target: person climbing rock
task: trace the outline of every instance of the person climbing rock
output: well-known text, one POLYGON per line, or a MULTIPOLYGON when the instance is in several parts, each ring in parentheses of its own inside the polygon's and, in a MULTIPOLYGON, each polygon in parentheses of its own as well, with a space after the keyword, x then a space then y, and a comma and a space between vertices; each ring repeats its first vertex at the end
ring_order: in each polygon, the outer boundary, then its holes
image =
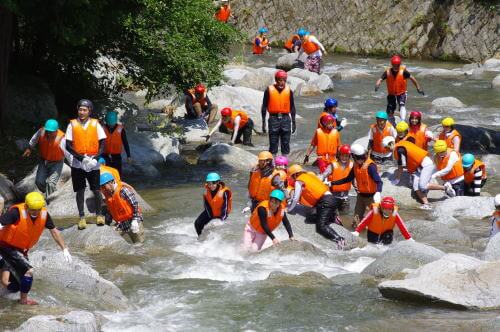
POLYGON ((47 202, 50 195, 54 193, 57 189, 57 184, 61 175, 64 164, 65 136, 63 131, 59 130, 59 125, 56 119, 48 119, 45 123, 32 137, 29 143, 29 147, 23 152, 23 157, 29 157, 34 149, 36 145, 38 145, 40 156, 36 173, 35 184, 40 191, 45 194, 47 202))
POLYGON ((389 136, 396 137, 397 133, 396 129, 387 121, 388 117, 386 111, 378 111, 376 114, 376 123, 371 125, 368 134, 369 139, 368 148, 368 154, 375 162, 379 163, 383 163, 392 160, 392 153, 387 151, 382 145, 382 141, 385 137, 389 136))
MULTIPOLYGON (((45 199, 39 192, 30 192, 25 197, 24 203, 20 203, 12 206, 9 210, 0 216, 0 259, 1 283, 7 290, 13 293, 20 291, 20 304, 33 305, 39 304, 34 300, 27 298, 33 282, 34 269, 28 259, 28 253, 31 248, 35 246, 43 232, 44 229, 48 229, 52 237, 63 252, 63 257, 69 265, 72 261, 72 258, 60 232, 57 229, 45 205, 45 199)), ((0 211, 3 211, 3 200, 0 205, 0 211)))
POLYGON ((86 181, 88 181, 90 189, 93 193, 97 220, 96 224, 102 227, 105 223, 104 217, 101 213, 102 196, 99 190, 99 178, 100 174, 99 169, 98 156, 103 154, 105 145, 106 135, 104 130, 97 120, 90 117, 93 109, 93 105, 91 101, 87 99, 82 99, 77 104, 78 118, 71 120, 66 131, 66 148, 68 153, 72 156, 71 161, 71 173, 73 189, 76 194, 76 201, 80 219, 78 225, 79 230, 85 229, 87 225, 84 208, 86 181))
POLYGON ((104 158, 100 157, 98 160, 98 161, 100 165, 99 171, 101 176, 104 173, 111 173, 116 181, 121 181, 120 173, 119 173, 117 169, 106 165, 106 161, 104 158))
POLYGON ((229 0, 221 0, 221 5, 215 14, 215 18, 219 21, 224 23, 228 23, 229 18, 233 17, 232 13, 231 12, 231 8, 229 2, 229 0))
POLYGON ((207 124, 211 124, 215 121, 218 110, 217 104, 212 104, 207 94, 207 90, 205 86, 201 83, 192 88, 185 91, 185 103, 186 113, 185 118, 190 119, 194 119, 203 118, 207 124))
POLYGON ((495 210, 492 215, 490 222, 491 223, 490 238, 491 238, 500 232, 500 194, 497 194, 494 199, 495 210))
POLYGON ((462 160, 462 164, 464 171, 464 196, 480 196, 481 192, 481 189, 485 184, 487 180, 487 173, 485 164, 481 161, 475 158, 473 154, 468 153, 463 155, 462 160))
MULTIPOLYGON (((253 212, 256 206, 262 201, 267 199, 272 190, 282 187, 282 183, 279 172, 276 171, 273 164, 273 155, 267 151, 261 151, 258 156, 258 164, 251 170, 248 185, 249 201, 246 206, 253 212)), ((243 211, 249 210, 247 208, 243 211)))
POLYGON ((401 233, 406 240, 414 241, 411 236, 398 212, 398 207, 393 197, 386 196, 382 198, 380 204, 373 204, 373 205, 370 211, 363 219, 359 225, 352 234, 356 236, 366 228, 368 228, 367 233, 367 239, 369 243, 388 245, 392 243, 393 239, 393 228, 397 225, 401 233))
POLYGON ((106 113, 104 130, 106 135, 105 147, 103 156, 106 161, 106 165, 117 169, 121 177, 122 174, 122 150, 125 149, 128 164, 132 162, 130 150, 125 129, 123 125, 118 123, 118 113, 111 111, 106 113))
POLYGON ((400 116, 401 120, 406 120, 407 83, 408 78, 413 83, 416 88, 418 93, 422 95, 425 95, 418 82, 408 71, 405 66, 401 65, 401 57, 395 54, 391 59, 391 67, 386 69, 382 75, 377 81, 375 87, 375 91, 378 91, 383 80, 386 80, 387 90, 387 108, 386 110, 390 121, 393 126, 396 126, 394 115, 398 104, 399 106, 400 116))
POLYGON ((321 118, 325 115, 329 115, 333 116, 334 120, 334 128, 338 130, 339 132, 343 130, 343 129, 347 124, 347 119, 343 117, 340 121, 338 118, 337 109, 338 105, 338 101, 333 98, 329 98, 325 100, 324 105, 324 109, 322 113, 320 115, 317 122, 317 128, 318 128, 322 127, 321 122, 321 118))
POLYGON ((134 189, 129 185, 115 179, 111 173, 104 173, 100 175, 100 189, 105 198, 105 202, 107 207, 106 220, 106 224, 111 225, 112 221, 117 222, 116 230, 124 237, 127 235, 133 243, 140 243, 144 242, 144 236, 143 217, 134 189))
POLYGON ((251 139, 253 128, 254 130, 254 121, 250 118, 246 112, 238 110, 234 110, 228 107, 226 107, 221 110, 221 118, 208 134, 206 140, 208 141, 214 132, 218 130, 223 133, 230 134, 231 136, 231 145, 244 143, 242 144, 248 146, 253 146, 251 139), (241 137, 243 137, 243 141, 241 141, 241 137))
POLYGON ((436 166, 437 172, 432 174, 432 179, 439 178, 445 183, 442 185, 434 183, 430 183, 427 187, 431 190, 444 190, 449 197, 462 196, 464 195, 464 172, 460 158, 460 155, 454 150, 448 147, 446 142, 443 140, 437 140, 434 144, 435 159, 434 161, 436 166))
POLYGON ((430 131, 426 125, 422 123, 422 113, 418 111, 411 111, 409 118, 409 130, 407 136, 414 139, 413 143, 422 149, 427 151, 429 143, 434 140, 434 136, 431 130, 430 131))
POLYGON ((460 153, 460 149, 461 143, 462 138, 459 132, 454 128, 455 122, 453 118, 449 117, 443 119, 441 124, 443 129, 440 133, 438 137, 439 140, 444 140, 448 147, 452 149, 458 153, 460 153))
POLYGON ((322 56, 328 54, 324 47, 315 36, 310 34, 310 32, 304 29, 299 29, 298 34, 301 38, 302 43, 301 48, 299 52, 298 58, 299 60, 304 51, 307 55, 307 59, 305 65, 305 69, 315 73, 320 74, 322 56))
POLYGON ((363 217, 368 207, 374 203, 380 203, 381 194, 383 183, 378 173, 377 166, 373 160, 369 158, 367 152, 364 147, 359 144, 353 144, 351 147, 351 151, 354 161, 354 166, 346 177, 330 182, 330 186, 341 185, 355 181, 357 186, 357 196, 354 214, 353 227, 357 226, 359 222, 363 217))
POLYGON ((286 83, 287 79, 287 72, 280 70, 275 73, 275 84, 270 86, 265 90, 261 109, 263 133, 267 133, 266 126, 266 113, 269 112, 268 126, 269 132, 269 151, 274 155, 278 154, 279 145, 281 145, 281 154, 287 156, 290 152, 290 142, 291 134, 295 133, 296 129, 296 123, 295 121, 296 113, 293 93, 290 88, 286 83))
POLYGON ((335 120, 333 116, 328 113, 321 118, 322 127, 317 129, 306 152, 303 164, 306 165, 309 161, 309 156, 316 147, 316 152, 317 156, 316 163, 320 173, 323 173, 330 163, 336 160, 336 157, 338 149, 341 145, 340 133, 334 127, 335 120))
POLYGON ((297 31, 297 33, 292 35, 289 39, 286 40, 284 44, 284 48, 289 52, 287 53, 294 53, 299 52, 302 42, 301 44, 301 39, 298 33, 297 31))
POLYGON ((274 189, 265 201, 260 202, 252 214, 244 229, 243 242, 243 248, 247 251, 260 251, 268 236, 272 241, 273 245, 277 245, 280 241, 275 236, 272 232, 282 223, 284 225, 290 240, 294 240, 292 228, 285 212, 284 206, 282 203, 285 199, 285 195, 282 190, 274 189))
POLYGON ((269 40, 266 35, 268 33, 268 29, 264 27, 263 27, 258 30, 258 34, 255 38, 253 42, 253 54, 258 55, 259 55, 263 54, 265 50, 270 50, 269 40))

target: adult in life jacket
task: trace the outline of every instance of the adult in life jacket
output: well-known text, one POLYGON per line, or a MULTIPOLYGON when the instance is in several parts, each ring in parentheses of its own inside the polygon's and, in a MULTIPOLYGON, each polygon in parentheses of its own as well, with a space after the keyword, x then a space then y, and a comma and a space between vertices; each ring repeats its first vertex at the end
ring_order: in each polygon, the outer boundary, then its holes
POLYGON ((185 96, 186 119, 199 119, 203 118, 207 124, 211 124, 215 121, 218 110, 217 104, 213 104, 207 94, 207 88, 203 84, 199 83, 193 88, 188 89, 184 92, 185 96))
POLYGON ((97 219, 95 223, 99 226, 105 226, 105 219, 101 212, 102 198, 99 189, 100 166, 98 162, 99 155, 103 155, 105 146, 106 134, 104 130, 97 119, 90 117, 93 107, 92 102, 87 99, 83 99, 78 102, 77 107, 78 117, 70 121, 66 131, 66 144, 67 156, 71 161, 71 173, 73 189, 76 194, 76 201, 80 220, 78 224, 78 229, 82 230, 87 226, 84 209, 86 180, 89 184, 90 189, 93 193, 97 219))
POLYGON ((292 228, 285 212, 285 206, 283 203, 285 200, 285 196, 284 192, 278 189, 274 189, 270 194, 267 200, 260 202, 254 211, 253 211, 249 220, 245 226, 243 237, 243 250, 254 252, 260 251, 268 236, 272 241, 272 245, 278 245, 280 241, 274 236, 273 231, 282 223, 284 225, 290 240, 294 240, 292 228))
POLYGON ((309 156, 316 147, 316 152, 317 156, 316 163, 319 169, 319 173, 323 173, 330 163, 336 160, 336 157, 338 149, 341 145, 341 141, 340 134, 337 129, 334 128, 335 119, 329 114, 322 116, 321 121, 322 127, 317 129, 314 134, 309 147, 306 152, 304 160, 304 165, 309 162, 309 156))
POLYGON ((369 139, 368 148, 368 154, 375 162, 379 163, 383 163, 392 160, 392 152, 386 150, 383 146, 382 141, 385 137, 389 136, 396 137, 397 133, 396 129, 387 121, 388 119, 387 113, 384 111, 378 111, 376 114, 376 123, 371 125, 368 134, 369 139))
POLYGON ((321 122, 321 118, 325 115, 331 115, 334 119, 334 128, 336 128, 339 132, 343 130, 343 129, 347 124, 347 119, 343 117, 340 121, 337 113, 338 101, 333 98, 329 98, 325 100, 324 104, 324 108, 318 119, 317 124, 317 128, 321 128, 322 127, 321 122))
POLYGON ((109 226, 114 220, 116 224, 116 230, 124 237, 128 236, 133 243, 140 243, 144 242, 144 232, 142 212, 138 202, 137 196, 133 188, 129 185, 123 182, 115 180, 111 173, 103 173, 100 177, 100 183, 101 191, 104 196, 107 209, 106 218, 106 222, 109 226))
POLYGON ((262 119, 262 127, 263 133, 267 133, 266 126, 266 113, 269 113, 268 125, 269 131, 269 151, 275 156, 278 152, 279 146, 281 149, 281 154, 287 156, 290 152, 290 142, 291 134, 296 132, 296 124, 295 120, 296 114, 293 93, 290 88, 286 83, 287 79, 287 72, 280 70, 275 73, 275 84, 268 87, 264 92, 261 111, 262 119))
POLYGON ((454 128, 455 122, 453 118, 447 117, 442 120, 442 128, 443 128, 438 137, 439 140, 444 140, 448 147, 452 149, 458 153, 460 153, 460 149, 461 143, 462 138, 459 132, 454 128))
POLYGON ((251 141, 252 132, 254 128, 254 122, 248 115, 246 112, 239 110, 234 110, 229 107, 225 107, 220 111, 221 118, 211 130, 206 137, 206 141, 208 141, 215 131, 219 130, 219 132, 231 135, 230 145, 241 144, 248 146, 254 146, 251 141), (241 139, 243 136, 243 142, 241 139))
MULTIPOLYGON (((27 297, 32 285, 34 269, 28 259, 28 252, 38 241, 44 229, 48 229, 52 237, 63 252, 63 257, 69 265, 72 261, 72 258, 62 236, 55 226, 53 221, 45 206, 45 199, 39 192, 31 192, 26 195, 24 203, 14 205, 6 212, 0 216, 0 262, 1 280, 2 286, 12 293, 20 291, 20 303, 30 305, 39 304, 35 301, 27 297)), ((0 211, 3 211, 3 200, 0 200, 0 211)))
POLYGON ((382 75, 377 81, 375 87, 375 92, 377 92, 383 80, 386 80, 387 88, 387 113, 392 124, 396 126, 394 114, 398 104, 399 106, 400 116, 401 120, 406 120, 407 81, 408 79, 413 83, 416 88, 418 93, 422 95, 425 95, 418 82, 408 71, 405 66, 401 66, 401 57, 395 54, 391 59, 391 67, 386 69, 382 75))
POLYGON ((295 53, 299 51, 301 47, 301 39, 299 35, 298 34, 294 34, 287 40, 286 40, 284 44, 284 48, 289 52, 287 53, 295 53))
POLYGON ((98 160, 98 161, 100 165, 100 175, 102 175, 104 173, 111 173, 111 174, 115 180, 116 181, 121 181, 121 177, 120 174, 116 168, 106 165, 106 161, 104 158, 100 157, 98 160))
POLYGON ((116 112, 111 111, 106 113, 104 130, 106 134, 105 148, 103 156, 107 165, 116 169, 122 175, 122 152, 124 148, 126 154, 128 163, 132 162, 130 150, 125 129, 123 125, 118 123, 118 116, 116 112))
POLYGON ((230 17, 233 17, 231 13, 231 8, 229 2, 229 0, 221 0, 222 3, 220 8, 219 8, 215 14, 216 21, 217 20, 221 22, 226 23, 227 23, 230 17))
POLYGON ((409 139, 411 138, 415 141, 411 141, 419 147, 427 151, 429 142, 434 141, 434 136, 431 130, 427 126, 427 125, 422 123, 422 113, 418 111, 411 111, 409 118, 409 129, 407 135, 409 139))
POLYGON ((336 243, 337 247, 341 250, 345 245, 345 239, 337 233, 330 225, 332 223, 337 223, 341 225, 336 216, 337 207, 335 198, 329 190, 328 186, 321 181, 316 175, 304 171, 300 165, 292 165, 288 170, 288 176, 292 178, 295 182, 294 187, 294 193, 288 210, 293 210, 299 202, 308 206, 317 208, 315 212, 306 216, 305 222, 309 224, 315 224, 315 229, 317 233, 330 240, 336 243))
POLYGON ((475 158, 473 154, 467 153, 462 156, 462 164, 464 171, 464 196, 480 196, 481 192, 481 189, 485 184, 487 180, 487 173, 485 164, 480 160, 475 158))
POLYGON ((432 174, 432 179, 440 178, 444 185, 429 182, 428 189, 433 190, 444 190, 449 197, 462 196, 464 195, 464 172, 460 154, 448 147, 446 142, 443 140, 437 140, 433 146, 435 154, 434 162, 436 166, 436 172, 432 174))
POLYGON ((255 38, 253 42, 253 46, 252 51, 253 49, 253 54, 258 55, 259 55, 263 54, 265 50, 270 50, 271 48, 269 44, 269 40, 266 35, 268 33, 268 29, 264 27, 263 27, 258 30, 258 34, 255 38))
POLYGON ((494 199, 495 211, 494 211, 490 220, 491 226, 490 234, 490 238, 491 238, 500 232, 500 194, 497 194, 494 199))
MULTIPOLYGON (((391 182, 394 185, 398 185, 400 181, 403 171, 403 158, 405 161, 405 165, 408 172, 412 177, 413 190, 422 204, 420 209, 428 210, 432 208, 427 198, 428 189, 434 170, 434 164, 427 151, 417 146, 409 140, 402 140, 396 143, 393 137, 389 136, 383 139, 383 144, 386 149, 394 154, 394 159, 397 159, 398 168, 391 182)), ((398 126, 402 123, 401 121, 398 126)))
POLYGON ((357 237, 366 227, 367 229, 367 239, 369 243, 388 245, 392 243, 393 239, 393 228, 397 225, 401 233, 406 240, 414 241, 411 236, 398 212, 398 207, 393 197, 386 196, 382 198, 380 204, 373 204, 371 209, 352 234, 357 237))
POLYGON ((45 194, 46 199, 57 190, 57 184, 61 175, 64 163, 65 137, 64 132, 60 130, 57 120, 53 119, 49 119, 45 123, 32 137, 29 143, 29 147, 23 152, 23 157, 29 157, 33 149, 38 145, 40 156, 36 173, 35 184, 40 191, 45 194))
POLYGON ((346 177, 336 180, 330 182, 330 186, 334 186, 341 185, 355 181, 357 194, 356 202, 353 221, 353 227, 356 227, 365 214, 368 208, 374 203, 380 203, 382 187, 383 187, 383 183, 378 173, 377 166, 373 160, 368 157, 368 154, 365 148, 359 144, 353 144, 351 147, 351 153, 354 160, 354 166, 346 177))
POLYGON ((299 60, 304 52, 307 54, 307 59, 305 65, 305 69, 318 74, 320 73, 322 54, 326 55, 327 53, 324 47, 320 41, 313 35, 308 31, 304 29, 299 29, 298 34, 301 38, 302 43, 301 48, 299 52, 298 58, 299 60))

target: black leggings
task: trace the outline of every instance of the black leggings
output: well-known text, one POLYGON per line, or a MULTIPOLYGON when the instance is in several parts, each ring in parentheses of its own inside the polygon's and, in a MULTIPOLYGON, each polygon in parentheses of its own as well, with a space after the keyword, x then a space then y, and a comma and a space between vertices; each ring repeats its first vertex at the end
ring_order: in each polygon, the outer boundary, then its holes
POLYGON ((201 234, 204 228, 212 219, 209 215, 205 209, 198 217, 195 221, 194 223, 195 229, 199 237, 201 234))
POLYGON ((316 206, 316 214, 311 214, 306 217, 306 223, 314 223, 316 226, 316 232, 326 238, 335 242, 343 241, 341 240, 345 239, 337 233, 333 228, 329 226, 332 223, 336 223, 336 210, 338 207, 338 203, 333 195, 324 195, 318 202, 316 206))
POLYGON ((368 230, 367 233, 367 238, 368 242, 376 244, 382 243, 384 245, 388 245, 392 243, 393 239, 393 231, 391 230, 385 232, 381 234, 379 234, 372 232, 368 230))

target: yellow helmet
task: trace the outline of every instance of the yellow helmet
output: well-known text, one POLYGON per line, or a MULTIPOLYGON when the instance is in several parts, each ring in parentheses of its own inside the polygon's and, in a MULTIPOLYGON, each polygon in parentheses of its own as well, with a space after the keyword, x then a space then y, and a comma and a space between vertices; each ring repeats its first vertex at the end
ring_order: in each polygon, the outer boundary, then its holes
POLYGON ((35 210, 39 210, 45 206, 45 200, 43 196, 43 195, 38 192, 31 192, 26 195, 25 199, 25 203, 29 210, 30 209, 35 210))
POLYGON ((434 144, 433 148, 435 153, 439 153, 444 152, 446 151, 448 147, 446 141, 442 140, 437 140, 434 144))
POLYGON ((266 160, 273 159, 273 155, 269 152, 267 151, 263 151, 261 152, 260 152, 258 156, 258 160, 266 160))
POLYGON ((297 164, 293 164, 288 170, 288 175, 291 176, 297 173, 302 172, 303 172, 303 168, 299 165, 297 164))
POLYGON ((398 123, 396 127, 397 132, 401 133, 407 131, 409 128, 409 126, 407 122, 403 121, 402 121, 398 123))
POLYGON ((450 127, 454 125, 455 123, 453 118, 449 117, 442 119, 442 126, 450 127))

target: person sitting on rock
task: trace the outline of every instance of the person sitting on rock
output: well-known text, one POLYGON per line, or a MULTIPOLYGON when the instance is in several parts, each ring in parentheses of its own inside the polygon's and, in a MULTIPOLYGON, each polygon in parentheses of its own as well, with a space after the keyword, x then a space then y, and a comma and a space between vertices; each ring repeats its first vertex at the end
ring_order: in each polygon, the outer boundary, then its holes
POLYGON ((454 118, 448 117, 443 119, 441 124, 443 129, 439 135, 438 139, 445 141, 448 147, 452 149, 458 153, 460 153, 460 149, 461 143, 462 138, 459 132, 454 128, 455 123, 454 118))
POLYGON ((208 124, 212 124, 215 120, 217 113, 218 109, 216 104, 212 104, 207 94, 206 87, 201 83, 192 88, 185 91, 185 103, 186 113, 185 118, 190 119, 194 119, 203 118, 208 124))
POLYGON ((295 53, 299 51, 301 47, 301 39, 299 35, 298 34, 294 34, 285 42, 284 47, 288 52, 289 53, 295 53))
POLYGON ((253 146, 251 140, 252 132, 254 128, 254 121, 250 118, 246 112, 238 110, 233 110, 229 107, 226 107, 221 110, 221 118, 208 134, 206 140, 208 141, 215 131, 218 130, 223 133, 231 134, 231 140, 230 145, 239 144, 243 143, 243 145, 249 146, 253 146), (240 140, 243 135, 243 142, 240 140))
POLYGON ((292 228, 285 212, 285 208, 282 203, 285 199, 285 195, 282 190, 274 189, 265 201, 260 202, 252 214, 244 229, 243 242, 243 248, 247 251, 260 251, 268 236, 272 241, 273 245, 277 245, 280 241, 276 238, 272 232, 282 223, 284 225, 290 240, 294 240, 292 228))
POLYGON ((222 4, 215 14, 216 21, 217 20, 221 22, 226 23, 227 23, 229 19, 230 18, 234 16, 231 13, 231 8, 229 4, 229 0, 221 0, 222 4))
POLYGON ((133 243, 140 243, 144 242, 144 231, 142 211, 139 206, 138 200, 133 188, 129 185, 115 179, 111 173, 104 173, 100 175, 100 183, 101 191, 105 198, 105 202, 107 207, 106 220, 106 224, 110 225, 113 220, 117 223, 116 230, 119 231, 120 235, 125 237, 127 234, 133 243))
POLYGON ((317 128, 321 128, 322 127, 321 122, 321 118, 325 115, 331 115, 335 119, 334 126, 339 132, 343 130, 343 129, 347 124, 347 119, 343 117, 341 121, 339 121, 337 113, 338 101, 333 98, 329 98, 325 100, 324 105, 324 109, 322 113, 320 115, 317 122, 317 128))
POLYGON ((40 160, 38 164, 35 181, 36 186, 41 192, 45 194, 46 199, 57 190, 57 184, 61 175, 64 164, 65 136, 63 131, 59 130, 58 120, 50 119, 45 122, 45 125, 34 134, 29 143, 29 147, 23 152, 23 157, 29 157, 37 144, 40 152, 40 160))
POLYGON ((368 148, 368 154, 374 161, 378 163, 383 163, 392 160, 392 153, 384 148, 382 144, 383 139, 388 136, 396 137, 397 133, 394 127, 386 120, 388 119, 387 112, 383 111, 378 111, 376 114, 376 123, 371 125, 368 135, 369 139, 368 148))
POLYGON ((105 125, 103 128, 106 134, 106 139, 105 144, 104 155, 103 155, 107 165, 118 170, 119 174, 122 175, 122 150, 124 149, 127 156, 128 163, 132 162, 130 150, 127 138, 126 131, 123 125, 118 123, 118 116, 117 112, 111 111, 106 113, 105 120, 105 125))
POLYGON ((327 54, 326 50, 322 44, 314 35, 311 35, 309 31, 303 29, 298 31, 302 43, 301 48, 299 52, 298 58, 299 60, 304 52, 307 54, 307 59, 305 64, 305 68, 309 71, 314 72, 320 74, 322 56, 327 54))
POLYGON ((397 225, 401 233, 406 240, 414 241, 407 229, 401 217, 398 213, 398 208, 393 197, 386 196, 382 198, 380 204, 373 204, 372 208, 352 233, 355 237, 366 228, 368 228, 367 233, 367 239, 369 243, 388 245, 392 243, 393 239, 393 228, 397 225))
POLYGON ((473 154, 468 153, 463 155, 462 160, 462 164, 464 171, 464 196, 480 196, 481 192, 481 189, 485 184, 487 180, 487 174, 485 164, 481 161, 475 158, 473 154))
POLYGON ((444 182, 444 185, 433 183, 429 183, 428 189, 433 190, 444 190, 449 197, 462 196, 464 195, 464 172, 460 158, 460 155, 454 150, 448 147, 446 142, 443 140, 438 140, 434 143, 435 161, 437 172, 433 173, 432 179, 439 178, 444 182))
POLYGON ((214 172, 207 174, 205 186, 206 190, 204 197, 204 210, 193 223, 198 236, 200 236, 205 226, 213 219, 219 219, 224 221, 228 218, 229 214, 232 210, 232 193, 229 187, 226 187, 219 174, 214 172))
POLYGON ((273 164, 273 155, 267 151, 261 151, 258 156, 258 164, 251 170, 248 185, 248 189, 250 201, 247 203, 247 207, 243 210, 244 212, 250 209, 252 212, 260 202, 266 200, 273 189, 281 188, 281 180, 279 172, 276 171, 273 164))
POLYGON ((491 238, 500 232, 500 194, 497 194, 494 199, 495 210, 492 215, 491 219, 491 223, 490 238, 491 238))
POLYGON ((333 116, 328 113, 321 118, 322 127, 317 129, 316 130, 309 147, 306 152, 303 164, 306 165, 309 161, 309 156, 316 147, 316 152, 317 156, 316 163, 319 169, 319 173, 323 173, 330 163, 336 160, 336 157, 338 149, 341 145, 340 133, 334 127, 335 120, 333 116))
MULTIPOLYGON (((27 297, 32 285, 34 270, 28 259, 28 252, 38 241, 44 229, 48 229, 52 237, 63 252, 63 256, 68 264, 72 262, 72 258, 65 244, 62 236, 55 226, 53 221, 45 206, 45 199, 39 192, 31 192, 26 195, 24 203, 17 204, 11 207, 7 212, 0 216, 0 258, 1 284, 10 291, 14 293, 20 291, 20 304, 35 305, 39 303, 27 297)), ((0 203, 0 211, 3 211, 3 200, 0 203)))
POLYGON ((121 181, 120 173, 119 173, 117 169, 106 165, 106 161, 104 158, 100 157, 98 160, 98 161, 100 165, 100 175, 102 175, 104 173, 111 173, 116 181, 121 181))
POLYGON ((414 139, 414 144, 423 149, 427 151, 429 142, 434 141, 434 136, 431 130, 428 129, 427 125, 422 123, 422 113, 418 111, 411 111, 409 118, 409 130, 407 136, 414 139))
POLYGON ((266 35, 268 33, 268 29, 264 27, 263 27, 259 29, 258 34, 254 40, 253 43, 253 54, 258 55, 259 55, 263 54, 265 50, 269 50, 270 48, 269 44, 269 40, 266 35))

